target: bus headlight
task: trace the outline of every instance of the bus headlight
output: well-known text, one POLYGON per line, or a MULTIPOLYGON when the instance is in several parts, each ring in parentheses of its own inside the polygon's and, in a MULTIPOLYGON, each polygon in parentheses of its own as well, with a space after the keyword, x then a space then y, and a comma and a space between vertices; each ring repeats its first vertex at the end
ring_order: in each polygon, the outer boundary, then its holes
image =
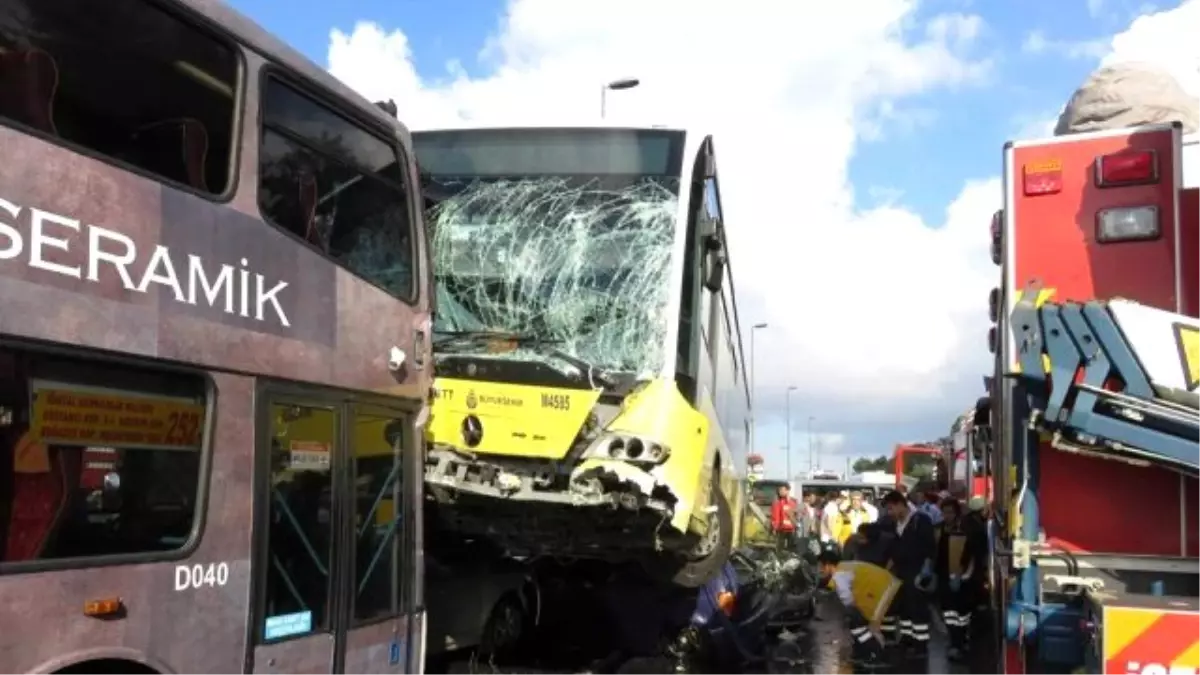
POLYGON ((623 434, 604 434, 594 442, 586 455, 594 458, 615 459, 637 463, 645 463, 656 464, 665 461, 670 453, 669 449, 666 445, 650 439, 633 435, 623 434))

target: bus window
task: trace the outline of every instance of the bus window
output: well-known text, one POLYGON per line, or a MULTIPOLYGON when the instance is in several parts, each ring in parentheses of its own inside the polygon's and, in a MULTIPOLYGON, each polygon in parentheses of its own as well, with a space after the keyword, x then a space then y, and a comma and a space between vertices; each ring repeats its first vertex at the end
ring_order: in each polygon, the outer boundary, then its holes
POLYGON ((404 188, 404 176, 396 144, 385 141, 273 77, 267 79, 263 99, 263 132, 260 153, 259 207, 266 218, 395 297, 406 301, 414 296, 414 243, 409 198, 404 188))
POLYGON ((230 186, 238 60, 233 48, 145 0, 107 0, 102 11, 81 11, 80 3, 69 0, 12 0, 5 2, 5 21, 0 33, 0 118, 51 138, 130 165, 158 177, 209 194, 224 194, 230 186))
POLYGON ((326 408, 276 404, 271 407, 272 423, 270 504, 268 532, 265 614, 262 639, 268 641, 299 636, 328 628, 327 615, 332 534, 332 458, 339 420, 337 412, 326 408))
POLYGON ((354 618, 361 622, 395 616, 399 608, 400 580, 400 565, 398 544, 402 539, 402 494, 403 478, 402 459, 403 423, 393 415, 367 410, 359 410, 355 412, 352 438, 356 497, 355 502, 355 583, 354 618))
POLYGON ((170 551, 183 548, 192 535, 200 497, 201 450, 206 413, 206 387, 199 377, 112 366, 0 348, 0 464, 0 563, 89 558, 170 551))

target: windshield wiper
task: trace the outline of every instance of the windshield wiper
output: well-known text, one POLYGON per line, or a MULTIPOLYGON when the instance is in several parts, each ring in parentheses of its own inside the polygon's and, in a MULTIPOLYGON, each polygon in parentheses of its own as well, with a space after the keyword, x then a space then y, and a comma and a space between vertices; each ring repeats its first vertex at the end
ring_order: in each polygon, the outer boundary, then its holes
POLYGON ((489 330, 464 330, 462 331, 435 331, 435 340, 433 345, 435 349, 458 345, 467 345, 483 343, 491 341, 512 343, 519 348, 528 348, 564 362, 586 375, 593 388, 597 382, 605 388, 613 388, 616 384, 602 368, 583 359, 552 346, 563 343, 563 339, 551 338, 535 335, 489 330))

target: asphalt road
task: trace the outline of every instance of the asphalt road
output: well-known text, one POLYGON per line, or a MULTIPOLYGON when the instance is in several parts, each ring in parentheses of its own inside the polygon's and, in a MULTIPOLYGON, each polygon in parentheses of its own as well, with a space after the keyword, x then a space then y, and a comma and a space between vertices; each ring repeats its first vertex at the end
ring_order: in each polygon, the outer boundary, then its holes
MULTIPOLYGON (((935 620, 931 633, 931 643, 925 660, 894 662, 885 667, 868 668, 854 662, 850 655, 851 638, 845 623, 840 603, 832 593, 821 593, 818 597, 817 618, 807 624, 788 646, 776 645, 773 659, 768 663, 758 664, 748 673, 868 673, 872 674, 895 673, 969 673, 963 665, 949 662, 946 656, 947 638, 944 627, 935 620)), ((562 672, 535 668, 507 667, 498 668, 489 664, 463 661, 452 665, 448 671, 452 673, 529 673, 562 672)), ((626 672, 662 672, 669 666, 667 661, 652 659, 646 669, 632 670, 626 672)), ((572 669, 575 673, 589 671, 572 669)))
POLYGON ((798 649, 790 650, 789 667, 779 662, 776 672, 809 673, 959 673, 967 672, 956 664, 951 664, 946 657, 947 638, 943 627, 936 621, 933 627, 927 660, 895 663, 889 669, 869 669, 855 664, 850 654, 851 638, 846 628, 840 604, 835 596, 823 593, 818 598, 818 608, 817 619, 809 623, 806 630, 795 640, 798 649))

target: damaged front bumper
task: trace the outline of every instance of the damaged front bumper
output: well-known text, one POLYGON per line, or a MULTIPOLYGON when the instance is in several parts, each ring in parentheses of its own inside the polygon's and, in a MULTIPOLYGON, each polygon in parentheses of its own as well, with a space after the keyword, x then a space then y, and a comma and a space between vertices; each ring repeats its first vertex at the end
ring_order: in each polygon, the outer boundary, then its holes
POLYGON ((587 458, 568 469, 557 469, 553 463, 534 464, 488 457, 469 457, 456 450, 433 447, 427 457, 426 484, 445 525, 461 532, 488 537, 513 552, 621 559, 666 551, 684 551, 694 545, 696 527, 689 532, 691 496, 671 485, 668 464, 637 466, 621 459, 587 458))
MULTIPOLYGON (((621 460, 605 459, 586 459, 572 470, 565 482, 559 480, 551 467, 520 470, 485 460, 466 458, 456 450, 430 450, 425 479, 427 484, 462 493, 516 502, 534 502, 575 507, 606 507, 631 511, 649 510, 675 525, 676 506, 679 502, 678 493, 663 476, 664 467, 660 465, 647 470, 621 460)), ((680 529, 686 530, 686 514, 680 529)))

